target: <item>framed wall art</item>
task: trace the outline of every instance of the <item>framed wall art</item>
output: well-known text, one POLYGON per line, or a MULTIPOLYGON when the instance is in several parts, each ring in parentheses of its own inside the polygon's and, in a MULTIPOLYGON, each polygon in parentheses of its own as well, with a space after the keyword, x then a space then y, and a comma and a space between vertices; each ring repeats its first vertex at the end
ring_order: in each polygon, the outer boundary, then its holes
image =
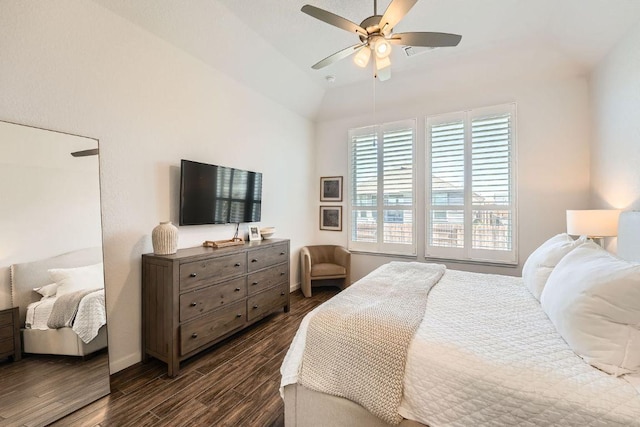
POLYGON ((320 206, 320 230, 338 231, 342 231, 342 206, 320 206))
POLYGON ((341 202, 343 198, 342 193, 343 176, 335 176, 333 177, 321 177, 320 180, 321 191, 320 196, 320 202, 341 202))

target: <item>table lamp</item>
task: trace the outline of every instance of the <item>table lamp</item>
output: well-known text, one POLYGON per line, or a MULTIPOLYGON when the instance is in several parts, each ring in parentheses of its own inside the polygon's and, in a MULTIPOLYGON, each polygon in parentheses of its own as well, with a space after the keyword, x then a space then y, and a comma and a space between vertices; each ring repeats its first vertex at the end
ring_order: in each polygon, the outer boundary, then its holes
POLYGON ((596 210, 566 210, 567 234, 577 236, 584 235, 593 240, 602 246, 604 237, 610 237, 617 236, 618 218, 621 210, 609 209, 600 209, 596 210))

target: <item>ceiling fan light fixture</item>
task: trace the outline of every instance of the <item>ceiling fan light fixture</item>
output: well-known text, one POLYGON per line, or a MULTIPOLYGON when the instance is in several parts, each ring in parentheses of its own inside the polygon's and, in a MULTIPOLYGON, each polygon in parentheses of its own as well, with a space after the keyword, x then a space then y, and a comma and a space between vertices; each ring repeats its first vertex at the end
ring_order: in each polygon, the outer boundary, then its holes
POLYGON ((355 55, 354 59, 354 63, 358 66, 363 68, 366 67, 369 61, 371 55, 371 51, 366 45, 364 48, 360 49, 360 51, 355 55))
POLYGON ((376 66, 376 70, 378 70, 379 71, 388 67, 391 65, 390 59, 388 56, 383 58, 377 57, 375 62, 376 66))
POLYGON ((391 51, 391 45, 389 41, 383 37, 377 37, 374 43, 376 56, 379 58, 386 58, 390 55, 391 51))

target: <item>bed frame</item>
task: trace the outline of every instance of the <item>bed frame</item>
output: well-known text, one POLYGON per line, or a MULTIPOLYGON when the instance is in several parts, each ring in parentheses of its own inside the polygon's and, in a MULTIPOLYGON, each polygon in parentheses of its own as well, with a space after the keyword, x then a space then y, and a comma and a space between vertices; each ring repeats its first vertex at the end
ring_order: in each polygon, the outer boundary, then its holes
MULTIPOLYGON (((346 399, 311 390, 298 384, 291 384, 284 387, 285 427, 306 427, 339 426, 347 425, 354 427, 386 427, 391 426, 375 416, 358 404, 346 399)), ((630 261, 640 261, 640 211, 628 211, 621 213, 619 220, 617 256, 630 261)), ((411 427, 424 426, 424 424, 414 421, 405 419, 398 425, 404 427, 411 427)))
POLYGON ((85 356, 99 350, 107 347, 107 337, 106 326, 101 327, 97 336, 89 344, 85 343, 69 328, 46 330, 25 329, 26 309, 30 303, 40 300, 41 296, 32 289, 50 284, 48 269, 55 268, 70 268, 84 266, 102 262, 102 249, 97 247, 78 250, 50 258, 26 263, 12 265, 10 269, 12 303, 19 308, 20 323, 23 342, 23 352, 28 353, 79 356, 85 356))

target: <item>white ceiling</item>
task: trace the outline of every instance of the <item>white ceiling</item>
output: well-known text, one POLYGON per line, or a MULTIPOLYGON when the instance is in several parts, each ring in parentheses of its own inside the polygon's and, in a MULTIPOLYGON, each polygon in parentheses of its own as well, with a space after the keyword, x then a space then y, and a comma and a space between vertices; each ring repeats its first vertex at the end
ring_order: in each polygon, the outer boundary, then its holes
MULTIPOLYGON (((319 70, 312 70, 311 65, 337 51, 359 41, 355 35, 317 20, 299 11, 307 3, 322 8, 358 23, 373 13, 373 0, 189 0, 93 0, 99 4, 245 84, 307 117, 317 117, 319 106, 326 91, 342 91, 371 80, 372 70, 357 68, 349 58, 319 70), (324 80, 327 75, 335 75, 335 84, 324 80)), ((513 61, 522 61, 519 52, 529 52, 529 58, 535 58, 537 67, 545 67, 540 62, 553 62, 556 69, 560 63, 587 74, 640 19, 640 0, 420 0, 396 27, 395 32, 420 31, 450 32, 463 35, 461 43, 456 48, 441 48, 407 58, 396 45, 392 58, 392 81, 424 71, 453 69, 472 60, 483 62, 488 58, 513 57, 513 61)), ((382 15, 390 0, 379 0, 378 13, 382 15)))

